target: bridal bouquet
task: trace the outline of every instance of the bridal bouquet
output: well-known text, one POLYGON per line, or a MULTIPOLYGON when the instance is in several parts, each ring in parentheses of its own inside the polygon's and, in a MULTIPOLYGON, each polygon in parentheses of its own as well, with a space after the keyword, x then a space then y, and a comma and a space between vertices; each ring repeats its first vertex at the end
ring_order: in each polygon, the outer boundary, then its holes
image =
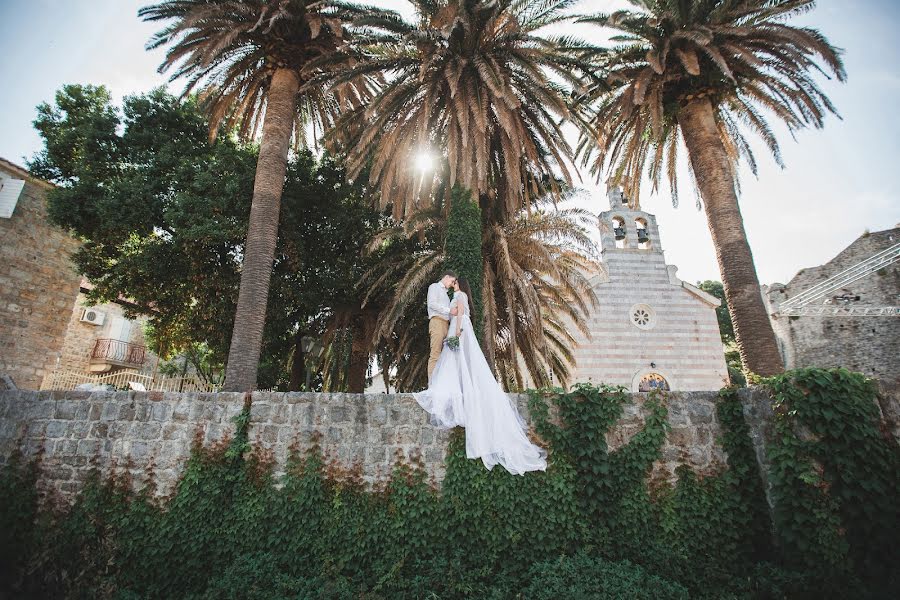
POLYGON ((458 336, 454 336, 452 337, 448 337, 445 342, 450 349, 455 351, 459 349, 460 341, 458 336))

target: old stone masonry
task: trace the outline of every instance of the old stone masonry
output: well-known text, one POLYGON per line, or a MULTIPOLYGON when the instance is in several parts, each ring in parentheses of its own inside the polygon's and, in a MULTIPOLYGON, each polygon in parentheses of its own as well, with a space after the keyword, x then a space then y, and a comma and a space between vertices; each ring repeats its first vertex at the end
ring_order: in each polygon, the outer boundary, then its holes
MULTIPOLYGON (((236 427, 232 419, 243 409, 244 393, 81 392, 0 390, 0 462, 5 463, 16 449, 31 457, 42 451, 41 485, 69 497, 79 489, 93 467, 104 472, 130 470, 137 484, 145 480, 148 468, 153 468, 160 495, 172 490, 189 456, 192 442, 198 434, 206 445, 231 437, 236 427)), ((379 394, 253 393, 249 441, 273 455, 277 473, 283 471, 292 442, 302 451, 318 439, 327 457, 347 466, 358 465, 368 484, 386 479, 398 457, 419 457, 436 486, 441 484, 449 434, 433 427, 411 396, 379 394)), ((666 398, 671 426, 661 460, 655 465, 652 478, 673 481, 675 467, 685 463, 700 473, 714 473, 725 467, 726 457, 717 439, 721 430, 715 412, 716 392, 671 392, 666 398)), ((632 394, 621 418, 606 436, 612 450, 622 445, 644 426, 646 394, 632 394)), ((760 394, 748 390, 742 397, 747 415, 760 445, 769 413, 767 399, 760 394)), ((513 395, 521 413, 527 417, 526 395, 513 395)))

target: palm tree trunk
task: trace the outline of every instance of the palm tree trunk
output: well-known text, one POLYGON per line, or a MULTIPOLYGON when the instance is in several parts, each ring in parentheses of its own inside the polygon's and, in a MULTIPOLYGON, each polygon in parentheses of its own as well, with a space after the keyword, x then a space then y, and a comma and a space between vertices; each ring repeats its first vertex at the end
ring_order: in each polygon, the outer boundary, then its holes
POLYGON ((306 356, 303 351, 303 330, 299 330, 295 335, 294 340, 294 349, 292 362, 290 372, 289 386, 288 391, 299 391, 305 382, 305 377, 307 368, 306 361, 306 356))
POLYGON ((352 339, 347 381, 347 388, 349 393, 364 393, 370 358, 370 351, 375 330, 377 314, 367 310, 362 310, 354 318, 351 323, 352 331, 352 339))
POLYGON ((299 79, 292 70, 281 68, 274 72, 268 94, 255 180, 248 232, 244 252, 238 301, 223 391, 249 391, 256 388, 258 367, 280 217, 280 207, 287 166, 287 157, 294 123, 296 98, 299 88, 299 79))
POLYGON ((745 371, 765 376, 782 372, 784 368, 770 320, 764 305, 752 255, 743 224, 730 165, 716 126, 712 104, 707 97, 692 99, 679 113, 679 121, 700 191, 713 241, 734 328, 735 336, 745 371))

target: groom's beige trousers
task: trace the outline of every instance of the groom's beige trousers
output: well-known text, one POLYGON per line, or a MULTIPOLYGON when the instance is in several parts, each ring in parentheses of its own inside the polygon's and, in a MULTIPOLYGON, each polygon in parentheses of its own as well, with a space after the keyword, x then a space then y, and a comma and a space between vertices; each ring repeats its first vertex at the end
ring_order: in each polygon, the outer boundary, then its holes
POLYGON ((430 319, 429 323, 430 345, 430 354, 427 369, 429 382, 439 357, 442 350, 443 342, 446 337, 449 330, 449 321, 436 316, 430 319))

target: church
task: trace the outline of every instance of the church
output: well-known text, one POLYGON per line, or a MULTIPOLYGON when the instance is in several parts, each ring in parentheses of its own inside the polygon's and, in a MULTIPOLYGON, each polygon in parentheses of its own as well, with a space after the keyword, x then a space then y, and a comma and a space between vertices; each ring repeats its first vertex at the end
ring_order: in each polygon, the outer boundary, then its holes
POLYGON ((602 263, 599 270, 590 280, 599 304, 588 318, 589 339, 577 332, 576 365, 570 383, 587 382, 620 385, 633 392, 656 389, 694 391, 720 389, 729 382, 715 309, 721 304, 718 299, 675 276, 678 267, 666 264, 655 216, 629 207, 620 189, 612 188, 609 193, 610 209, 599 215, 602 263))

